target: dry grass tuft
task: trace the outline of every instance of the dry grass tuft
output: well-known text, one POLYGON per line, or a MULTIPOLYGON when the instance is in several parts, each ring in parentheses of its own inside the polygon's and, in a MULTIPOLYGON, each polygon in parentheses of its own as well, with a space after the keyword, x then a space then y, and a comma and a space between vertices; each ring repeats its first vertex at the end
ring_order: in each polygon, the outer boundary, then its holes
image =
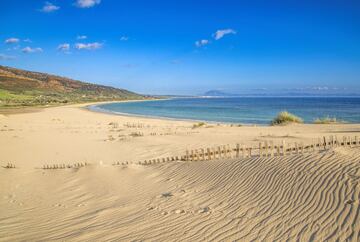
POLYGON ((207 125, 206 124, 205 122, 198 122, 200 123, 193 124, 192 128, 194 129, 197 128, 207 125))
POLYGON ((286 111, 282 111, 275 117, 271 123, 273 125, 285 125, 291 123, 303 123, 303 120, 299 117, 286 111))
POLYGON ((330 118, 328 115, 327 117, 319 118, 318 118, 314 120, 314 124, 332 124, 341 123, 340 121, 335 118, 336 117, 330 118))

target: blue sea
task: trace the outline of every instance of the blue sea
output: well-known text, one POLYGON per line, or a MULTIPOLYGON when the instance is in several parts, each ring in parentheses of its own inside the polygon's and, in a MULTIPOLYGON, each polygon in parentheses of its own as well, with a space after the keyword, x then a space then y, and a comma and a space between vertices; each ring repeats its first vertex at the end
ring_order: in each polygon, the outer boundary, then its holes
POLYGON ((311 123, 317 118, 327 117, 336 118, 345 122, 352 123, 360 123, 360 97, 239 97, 233 98, 179 98, 139 102, 124 102, 104 104, 89 107, 90 109, 98 111, 109 112, 116 114, 126 114, 144 116, 189 120, 196 120, 242 124, 269 124, 274 117, 281 111, 285 110, 295 114, 303 118, 306 123, 311 123))

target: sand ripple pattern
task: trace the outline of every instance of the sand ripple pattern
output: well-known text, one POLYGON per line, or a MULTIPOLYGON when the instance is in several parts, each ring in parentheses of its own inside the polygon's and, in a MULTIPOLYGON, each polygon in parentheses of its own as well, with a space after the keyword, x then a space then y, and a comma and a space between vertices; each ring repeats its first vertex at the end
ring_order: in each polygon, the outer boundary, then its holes
POLYGON ((316 154, 292 155, 284 157, 235 159, 223 161, 211 161, 167 163, 146 167, 113 168, 114 172, 104 177, 102 171, 95 167, 92 171, 81 170, 81 174, 69 174, 66 182, 57 189, 62 193, 63 204, 69 204, 60 212, 45 206, 22 212, 38 216, 24 222, 14 214, 6 216, 0 214, 0 240, 6 241, 15 240, 77 240, 105 241, 109 240, 126 241, 288 241, 360 241, 360 149, 340 148, 316 154), (70 201, 76 204, 85 204, 82 208, 72 209, 70 201), (92 179, 99 179, 95 184, 101 188, 87 184, 92 179), (120 182, 125 184, 126 188, 116 186, 120 182), (96 198, 97 203, 91 202, 96 198))

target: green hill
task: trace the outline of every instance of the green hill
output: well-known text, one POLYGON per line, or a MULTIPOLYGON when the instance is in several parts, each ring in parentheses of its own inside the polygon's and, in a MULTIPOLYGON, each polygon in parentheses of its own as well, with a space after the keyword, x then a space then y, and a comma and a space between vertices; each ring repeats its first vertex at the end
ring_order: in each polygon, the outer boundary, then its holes
POLYGON ((93 84, 79 81, 64 77, 37 72, 28 71, 9 67, 1 66, 0 64, 0 107, 27 106, 50 105, 69 103, 76 103, 102 101, 108 101, 146 99, 151 97, 141 95, 122 89, 106 86, 93 84))

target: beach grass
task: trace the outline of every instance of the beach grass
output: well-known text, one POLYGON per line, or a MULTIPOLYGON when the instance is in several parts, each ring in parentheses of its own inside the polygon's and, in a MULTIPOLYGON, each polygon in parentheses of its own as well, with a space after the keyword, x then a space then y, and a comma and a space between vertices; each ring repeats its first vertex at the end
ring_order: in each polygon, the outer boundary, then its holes
POLYGON ((272 120, 271 125, 284 125, 292 123, 303 123, 303 120, 299 117, 293 114, 286 111, 281 111, 283 112, 278 113, 278 115, 272 120))
POLYGON ((205 122, 198 122, 200 123, 193 124, 192 128, 194 129, 197 128, 207 125, 206 124, 205 122))
POLYGON ((341 123, 341 121, 337 120, 335 117, 331 118, 328 116, 327 117, 319 118, 315 119, 313 123, 316 124, 332 124, 341 123))

